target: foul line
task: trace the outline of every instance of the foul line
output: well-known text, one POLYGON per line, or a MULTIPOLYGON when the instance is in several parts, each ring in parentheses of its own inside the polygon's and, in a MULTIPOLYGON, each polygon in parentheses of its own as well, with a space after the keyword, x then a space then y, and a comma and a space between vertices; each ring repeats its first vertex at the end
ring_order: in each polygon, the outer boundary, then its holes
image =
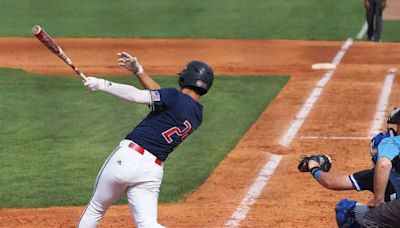
POLYGON ((369 136, 371 137, 376 134, 380 132, 380 129, 384 122, 385 118, 385 111, 388 105, 388 102, 392 88, 394 77, 397 71, 397 68, 391 68, 385 78, 384 85, 383 85, 381 94, 378 102, 374 119, 371 130, 370 129, 369 136))
POLYGON ((268 182, 273 173, 279 164, 283 156, 279 155, 271 154, 269 160, 264 166, 258 175, 258 176, 253 184, 246 194, 244 198, 239 206, 232 215, 230 219, 225 223, 224 227, 233 227, 231 228, 239 227, 240 223, 244 220, 250 208, 255 202, 261 193, 261 192, 264 187, 268 182))
POLYGON ((398 68, 390 68, 385 78, 384 82, 377 107, 372 126, 368 136, 365 137, 361 136, 303 136, 300 138, 305 139, 330 140, 360 140, 369 139, 373 136, 380 132, 380 127, 384 124, 385 116, 385 111, 387 108, 389 99, 392 89, 394 78, 398 68))
POLYGON ((364 23, 361 29, 357 35, 356 38, 358 39, 362 39, 366 33, 367 32, 368 26, 367 22, 364 22, 364 23))
MULTIPOLYGON (((272 154, 270 157, 268 162, 264 165, 255 181, 248 191, 240 204, 236 209, 229 220, 225 223, 224 227, 232 227, 234 228, 239 227, 240 223, 245 219, 251 207, 259 196, 282 159, 281 155, 272 154)), ((318 99, 323 89, 335 72, 334 69, 326 72, 322 78, 318 82, 311 94, 306 101, 290 127, 280 140, 280 144, 284 146, 288 146, 295 136, 314 105, 318 99)), ((332 62, 333 65, 337 66, 340 62, 353 42, 352 38, 348 38, 334 58, 332 62)), ((369 137, 343 137, 337 136, 321 137, 320 135, 317 139, 369 139, 369 137)), ((361 39, 365 33, 367 28, 366 22, 357 36, 358 39, 361 39)), ((396 68, 393 72, 391 72, 393 79, 396 68)), ((315 138, 317 137, 309 136, 304 138, 315 138)))
MULTIPOLYGON (((311 110, 321 94, 325 86, 334 74, 335 70, 330 70, 325 73, 323 77, 319 80, 313 91, 307 99, 300 111, 290 125, 286 132, 281 138, 279 144, 286 147, 290 144, 301 127, 308 115, 311 110)), ((334 58, 332 62, 336 67, 339 63, 344 56, 348 48, 352 45, 353 41, 351 38, 348 38, 334 58)))

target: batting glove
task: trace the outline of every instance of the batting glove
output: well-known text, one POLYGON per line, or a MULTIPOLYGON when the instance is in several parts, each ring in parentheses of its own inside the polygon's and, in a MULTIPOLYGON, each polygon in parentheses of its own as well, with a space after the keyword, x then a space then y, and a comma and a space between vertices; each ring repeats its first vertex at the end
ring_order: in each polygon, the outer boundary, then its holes
POLYGON ((133 56, 126 52, 119 52, 121 53, 117 53, 117 54, 119 57, 118 61, 119 65, 123 67, 137 75, 140 76, 144 71, 143 67, 140 64, 137 58, 133 56))
POLYGON ((92 91, 100 91, 105 89, 106 87, 111 85, 111 82, 108 81, 104 79, 93 77, 88 77, 86 78, 88 79, 83 81, 83 85, 88 89, 92 91))

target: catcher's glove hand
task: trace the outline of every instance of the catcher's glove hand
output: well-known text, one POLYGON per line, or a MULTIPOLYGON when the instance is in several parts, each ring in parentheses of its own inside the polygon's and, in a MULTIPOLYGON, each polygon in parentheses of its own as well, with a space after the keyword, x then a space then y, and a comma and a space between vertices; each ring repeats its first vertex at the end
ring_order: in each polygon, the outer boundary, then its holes
POLYGON ((311 160, 315 161, 320 165, 319 169, 324 172, 328 172, 330 170, 331 166, 331 158, 327 155, 313 155, 309 156, 303 155, 305 156, 301 156, 299 162, 298 166, 298 170, 301 172, 309 172, 310 170, 308 166, 309 161, 311 160))

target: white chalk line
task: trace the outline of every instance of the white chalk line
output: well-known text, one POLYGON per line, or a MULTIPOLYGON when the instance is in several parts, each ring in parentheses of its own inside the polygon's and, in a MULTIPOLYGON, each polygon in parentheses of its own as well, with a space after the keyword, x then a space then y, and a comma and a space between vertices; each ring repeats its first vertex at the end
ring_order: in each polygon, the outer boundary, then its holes
POLYGON ((389 69, 384 81, 382 89, 379 100, 377 106, 371 129, 369 132, 368 136, 311 136, 303 136, 300 138, 304 139, 327 140, 360 140, 369 139, 373 136, 381 132, 381 126, 383 126, 385 119, 385 111, 387 108, 389 100, 393 85, 394 78, 397 71, 397 68, 394 67, 389 69))
POLYGON ((369 136, 371 137, 379 133, 382 125, 384 124, 385 116, 385 111, 387 108, 391 91, 392 91, 392 87, 395 75, 397 71, 397 68, 393 68, 389 69, 388 73, 385 78, 380 97, 377 106, 375 114, 373 123, 370 131, 369 132, 369 136))
POLYGON ((364 23, 361 29, 358 34, 357 33, 356 39, 362 39, 366 33, 368 28, 368 26, 367 22, 364 22, 364 23))
MULTIPOLYGON (((247 193, 239 206, 232 215, 230 219, 225 223, 225 227, 238 227, 245 218, 249 210, 261 193, 262 190, 268 182, 273 173, 278 166, 283 156, 272 154, 268 162, 264 165, 257 178, 247 193)), ((324 87, 333 75, 335 70, 330 70, 324 74, 324 75, 319 81, 296 118, 292 126, 295 125, 292 130, 289 129, 285 135, 281 139, 280 144, 288 146, 301 127, 305 119, 320 95, 324 87)), ((342 46, 340 51, 336 55, 332 62, 336 66, 338 65, 348 49, 352 44, 353 41, 350 37, 342 46)), ((330 136, 331 139, 369 139, 368 137, 350 137, 330 136)), ((363 37, 367 28, 366 22, 357 37, 363 37)))
POLYGON ((370 139, 370 137, 366 136, 303 136, 300 138, 304 139, 317 140, 363 140, 370 139))
MULTIPOLYGON (((288 147, 302 126, 309 113, 313 107, 320 96, 325 86, 332 77, 335 71, 336 70, 328 70, 318 82, 304 104, 299 112, 291 123, 290 126, 282 136, 279 142, 279 144, 283 146, 288 147)), ((352 45, 353 41, 350 37, 342 46, 338 53, 335 56, 332 62, 333 65, 337 66, 340 62, 344 56, 349 47, 352 45)))
POLYGON ((230 218, 230 219, 226 221, 224 227, 228 227, 232 228, 239 227, 240 223, 245 219, 251 207, 256 201, 263 189, 278 166, 283 156, 279 155, 271 154, 268 162, 264 165, 255 181, 248 191, 243 199, 230 218))

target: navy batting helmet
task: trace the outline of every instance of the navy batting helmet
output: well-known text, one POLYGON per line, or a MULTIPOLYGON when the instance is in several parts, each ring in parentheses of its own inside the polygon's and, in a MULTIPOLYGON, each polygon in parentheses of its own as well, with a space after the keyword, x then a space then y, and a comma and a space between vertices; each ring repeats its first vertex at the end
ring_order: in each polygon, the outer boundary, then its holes
POLYGON ((206 94, 211 87, 213 82, 214 76, 213 70, 206 63, 199 61, 190 61, 179 74, 179 86, 182 88, 190 88, 200 95, 206 94))

